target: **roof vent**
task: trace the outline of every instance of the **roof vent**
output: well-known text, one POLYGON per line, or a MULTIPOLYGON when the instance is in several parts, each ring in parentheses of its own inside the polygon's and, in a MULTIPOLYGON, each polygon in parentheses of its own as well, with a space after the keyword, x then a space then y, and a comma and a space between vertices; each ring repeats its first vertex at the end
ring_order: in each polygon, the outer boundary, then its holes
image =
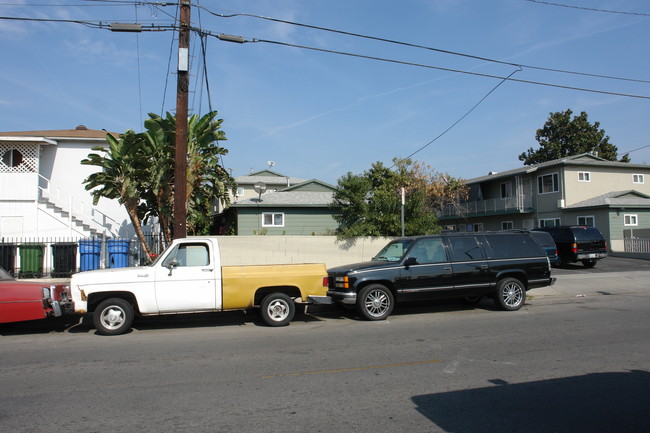
POLYGON ((87 130, 87 127, 83 125, 79 125, 74 129, 77 130, 87 130))
POLYGON ((491 171, 487 174, 490 176, 492 176, 498 174, 498 172, 496 171, 491 171))

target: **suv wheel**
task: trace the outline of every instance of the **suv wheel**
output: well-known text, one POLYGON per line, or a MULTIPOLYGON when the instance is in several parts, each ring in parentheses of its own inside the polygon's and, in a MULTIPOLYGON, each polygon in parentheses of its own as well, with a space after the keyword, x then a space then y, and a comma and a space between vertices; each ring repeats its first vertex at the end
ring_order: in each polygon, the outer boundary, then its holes
POLYGON ((524 305, 526 298, 526 292, 525 287, 521 281, 515 278, 510 277, 502 279, 498 283, 496 292, 494 296, 494 301, 497 306, 505 310, 511 311, 515 311, 519 309, 524 305))
POLYGON ((594 259, 585 259, 581 261, 585 268, 591 268, 595 266, 596 264, 596 260, 594 259))
POLYGON ((384 286, 379 284, 372 284, 362 289, 359 294, 357 300, 357 308, 360 314, 365 318, 369 320, 383 320, 391 314, 394 306, 394 299, 390 290, 384 286))

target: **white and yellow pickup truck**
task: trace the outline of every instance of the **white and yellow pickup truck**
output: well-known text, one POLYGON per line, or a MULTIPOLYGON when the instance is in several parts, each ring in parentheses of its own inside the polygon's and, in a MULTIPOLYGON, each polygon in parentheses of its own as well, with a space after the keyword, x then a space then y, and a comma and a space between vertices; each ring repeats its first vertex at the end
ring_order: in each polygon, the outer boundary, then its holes
POLYGON ((259 308, 263 320, 270 326, 285 326, 294 318, 296 303, 327 302, 327 273, 325 264, 254 265, 246 266, 221 266, 221 258, 217 239, 210 237, 190 237, 176 240, 149 266, 97 270, 78 273, 71 276, 70 291, 74 311, 79 314, 92 313, 95 326, 100 333, 107 335, 117 335, 128 331, 136 315, 156 315, 201 312, 211 312, 259 308))

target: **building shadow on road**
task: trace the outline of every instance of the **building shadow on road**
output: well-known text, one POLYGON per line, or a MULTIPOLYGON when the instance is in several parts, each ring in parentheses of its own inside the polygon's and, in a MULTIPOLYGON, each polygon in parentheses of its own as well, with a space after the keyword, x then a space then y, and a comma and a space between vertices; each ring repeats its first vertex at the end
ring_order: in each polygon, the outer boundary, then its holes
POLYGON ((513 432, 539 433, 558 432, 615 432, 619 433, 648 431, 650 424, 650 372, 636 370, 617 373, 598 373, 572 377, 515 384, 511 384, 499 379, 490 380, 493 385, 483 388, 416 396, 412 398, 417 410, 443 431, 470 433, 513 432))

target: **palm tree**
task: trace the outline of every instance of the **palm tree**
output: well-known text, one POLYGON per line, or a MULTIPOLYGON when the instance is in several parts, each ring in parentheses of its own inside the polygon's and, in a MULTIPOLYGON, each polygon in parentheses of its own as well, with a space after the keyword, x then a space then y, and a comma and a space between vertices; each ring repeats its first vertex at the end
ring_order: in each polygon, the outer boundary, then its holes
POLYGON ((131 220, 135 231, 146 254, 150 257, 151 252, 142 230, 139 208, 142 195, 142 181, 150 161, 148 155, 150 151, 147 147, 147 143, 142 136, 131 130, 128 130, 118 138, 110 134, 106 135, 108 149, 101 146, 96 146, 91 149, 104 154, 91 153, 80 163, 84 165, 92 165, 100 168, 101 170, 88 176, 83 182, 86 190, 91 191, 95 206, 101 197, 112 199, 117 199, 120 204, 124 206, 131 220))

